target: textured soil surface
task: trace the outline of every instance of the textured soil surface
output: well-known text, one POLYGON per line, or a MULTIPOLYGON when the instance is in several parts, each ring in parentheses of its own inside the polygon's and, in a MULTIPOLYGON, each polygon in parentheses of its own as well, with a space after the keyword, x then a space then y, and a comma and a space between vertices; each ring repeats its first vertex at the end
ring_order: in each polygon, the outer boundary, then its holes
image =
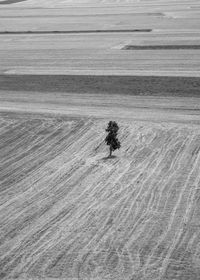
POLYGON ((199 244, 200 236, 199 218, 200 208, 200 126, 192 126, 173 123, 138 122, 121 120, 119 137, 123 148, 112 158, 107 158, 108 150, 103 141, 107 120, 96 120, 92 118, 58 117, 42 114, 0 113, 1 157, 0 162, 2 170, 1 175, 0 222, 1 226, 0 241, 1 279, 143 279, 197 279, 200 274, 199 260, 200 250, 199 244))

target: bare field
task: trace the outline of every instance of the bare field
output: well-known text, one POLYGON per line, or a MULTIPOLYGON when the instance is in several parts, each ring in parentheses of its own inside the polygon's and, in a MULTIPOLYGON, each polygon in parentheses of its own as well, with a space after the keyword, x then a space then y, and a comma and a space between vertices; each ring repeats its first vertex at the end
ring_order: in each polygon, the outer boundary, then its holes
MULTIPOLYGON (((128 94, 115 94, 107 92, 98 92, 93 93, 88 90, 88 92, 82 92, 82 93, 74 91, 70 92, 46 92, 44 93, 35 91, 31 92, 27 91, 23 92, 19 91, 0 91, 0 111, 17 111, 37 113, 42 113, 61 114, 67 116, 90 117, 103 119, 108 118, 112 118, 131 121, 140 120, 158 122, 166 122, 184 123, 190 126, 195 125, 200 125, 200 106, 199 97, 158 96, 138 95, 139 96, 128 94)), ((72 82, 75 86, 76 81, 72 82)))
POLYGON ((1 143, 1 194, 0 219, 1 223, 0 246, 1 279, 57 279, 171 279, 199 279, 200 271, 199 263, 200 247, 199 207, 200 167, 200 127, 168 123, 134 122, 121 121, 120 139, 123 143, 121 151, 116 153, 116 158, 106 159, 108 151, 103 143, 106 120, 99 120, 91 118, 79 118, 59 116, 55 117, 44 114, 1 113, 0 125, 1 143))
MULTIPOLYGON (((44 45, 33 42, 36 38, 29 38, 22 36, 20 40, 28 40, 24 49, 23 48, 24 42, 21 46, 21 49, 9 48, 14 45, 18 45, 20 42, 10 43, 9 38, 4 39, 8 42, 2 43, 5 47, 4 50, 0 50, 0 58, 1 62, 0 69, 1 74, 14 74, 23 75, 27 74, 38 75, 56 75, 114 75, 118 76, 122 75, 129 76, 133 75, 156 76, 167 76, 200 77, 200 50, 143 50, 131 51, 118 49, 125 46, 120 44, 119 39, 115 45, 111 33, 107 35, 108 40, 104 40, 105 36, 98 35, 98 40, 103 40, 103 44, 107 45, 112 44, 113 49, 107 50, 100 46, 92 48, 93 44, 97 44, 96 37, 89 37, 93 41, 89 47, 84 48, 87 43, 87 38, 82 36, 77 36, 73 42, 74 45, 80 45, 77 49, 72 47, 71 49, 65 47, 60 41, 58 49, 52 42, 52 38, 47 39, 44 45), (27 44, 32 46, 27 50, 27 44), (34 49, 35 44, 39 45, 34 49), (9 45, 8 50, 6 45, 9 45)), ((67 40, 66 45, 70 44, 67 40)))
POLYGON ((109 99, 112 94, 114 99, 116 95, 130 96, 157 96, 159 101, 159 97, 187 97, 196 98, 200 96, 200 79, 197 77, 170 77, 148 76, 134 76, 100 75, 19 75, 5 75, 0 75, 0 101, 7 100, 11 98, 16 101, 21 100, 22 92, 25 100, 39 99, 39 94, 40 92, 44 99, 46 97, 45 101, 48 102, 48 96, 50 96, 51 100, 56 103, 62 95, 63 99, 62 102, 68 101, 65 97, 72 93, 81 95, 90 103, 87 97, 89 93, 95 101, 99 94, 106 94, 105 96, 109 99), (61 95, 58 93, 64 93, 61 95))

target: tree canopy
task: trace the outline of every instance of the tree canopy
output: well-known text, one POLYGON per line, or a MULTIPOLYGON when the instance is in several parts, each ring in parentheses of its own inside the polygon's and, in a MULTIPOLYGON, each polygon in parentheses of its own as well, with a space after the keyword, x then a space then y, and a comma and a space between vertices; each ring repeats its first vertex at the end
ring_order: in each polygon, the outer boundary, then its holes
POLYGON ((108 156, 111 156, 113 151, 120 148, 121 146, 121 144, 117 137, 118 132, 119 128, 118 124, 114 121, 109 121, 108 125, 106 129, 106 132, 108 132, 108 134, 105 139, 106 144, 110 146, 110 155, 108 156))

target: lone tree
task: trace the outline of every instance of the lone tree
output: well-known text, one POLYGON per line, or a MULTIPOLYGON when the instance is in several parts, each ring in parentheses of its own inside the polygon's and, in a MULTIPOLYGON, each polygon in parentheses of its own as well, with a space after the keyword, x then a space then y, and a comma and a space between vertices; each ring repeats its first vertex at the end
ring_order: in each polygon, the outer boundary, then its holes
POLYGON ((110 146, 110 152, 109 156, 111 157, 113 151, 120 148, 121 146, 119 139, 118 141, 117 134, 119 129, 118 124, 114 121, 110 121, 108 124, 107 129, 106 127, 106 132, 108 132, 108 134, 105 139, 106 144, 110 146))

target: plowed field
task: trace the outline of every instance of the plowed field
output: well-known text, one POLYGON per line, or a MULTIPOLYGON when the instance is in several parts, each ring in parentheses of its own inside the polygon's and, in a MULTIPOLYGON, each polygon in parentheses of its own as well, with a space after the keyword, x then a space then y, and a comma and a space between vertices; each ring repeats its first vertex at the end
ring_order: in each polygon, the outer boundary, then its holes
MULTIPOLYGON (((91 117, 72 117, 65 115, 59 115, 20 113, 11 113, 6 111, 1 113, 0 123, 1 183, 0 214, 1 231, 0 236, 0 249, 1 279, 72 279, 186 279, 199 279, 200 271, 200 222, 200 126, 187 123, 191 120, 185 116, 186 123, 166 122, 146 121, 127 120, 125 115, 119 119, 120 131, 119 137, 123 148, 115 153, 115 157, 107 158, 108 150, 103 141, 105 136, 104 132, 108 119, 91 117)), ((95 115, 94 110, 88 108, 87 113, 95 115)), ((148 118, 148 109, 144 115, 148 118)))

